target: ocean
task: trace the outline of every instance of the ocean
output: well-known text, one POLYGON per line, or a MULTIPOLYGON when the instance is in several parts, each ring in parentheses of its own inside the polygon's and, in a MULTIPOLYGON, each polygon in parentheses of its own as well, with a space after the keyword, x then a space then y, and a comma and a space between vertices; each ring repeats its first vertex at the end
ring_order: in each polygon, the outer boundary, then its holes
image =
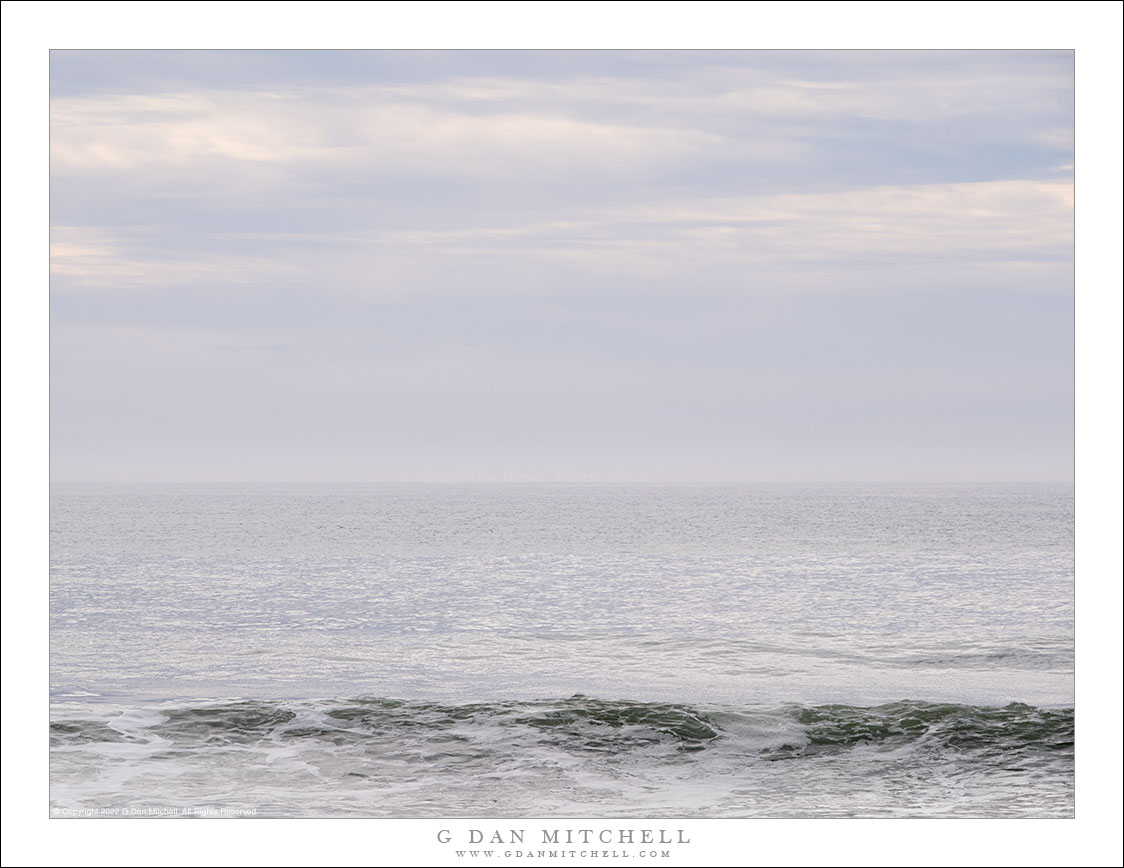
POLYGON ((393 817, 1073 817, 1074 811, 1074 493, 1072 484, 978 485, 399 484, 53 485, 51 492, 50 767, 52 816, 393 817))

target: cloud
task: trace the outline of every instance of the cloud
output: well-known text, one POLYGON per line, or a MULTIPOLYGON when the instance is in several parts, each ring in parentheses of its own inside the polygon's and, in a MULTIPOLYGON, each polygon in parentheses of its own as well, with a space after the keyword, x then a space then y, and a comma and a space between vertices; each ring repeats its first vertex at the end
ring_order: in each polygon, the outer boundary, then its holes
POLYGON ((95 465, 130 473, 138 454, 151 456, 151 474, 174 477, 220 453, 235 476, 253 456, 272 455, 259 472, 308 474, 333 449, 374 474, 451 460, 451 471, 506 459, 620 462, 630 455, 689 470, 760 456, 752 472, 805 473, 808 456, 846 476, 857 452, 919 468, 934 448, 970 456, 973 470, 1010 457, 1010 442, 1028 443, 1017 475, 1036 476, 1035 454, 1064 469, 1071 459, 1073 222, 1071 53, 916 52, 615 54, 157 54, 62 54, 52 89, 52 390, 55 454, 68 474, 95 465))
POLYGON ((510 177, 510 173, 636 172, 699 159, 772 166, 806 162, 825 135, 842 139, 914 127, 940 139, 955 140, 970 128, 975 137, 1033 140, 1047 148, 1064 147, 1065 129, 1058 121, 1072 112, 1072 81, 1046 60, 1028 70, 967 52, 939 65, 902 57, 891 71, 884 62, 842 63, 835 57, 819 77, 806 75, 824 55, 809 54, 804 76, 795 75, 791 58, 769 65, 747 52, 740 66, 700 66, 673 77, 639 77, 633 74, 544 77, 452 76, 425 82, 307 84, 280 79, 273 88, 237 88, 56 96, 52 101, 52 165, 55 172, 113 171, 132 176, 151 167, 173 168, 193 178, 192 166, 212 171, 221 163, 336 167, 341 173, 361 168, 378 176, 405 171, 435 176, 510 177))
POLYGON ((50 253, 50 274, 55 288, 109 288, 115 290, 156 290, 169 286, 231 284, 235 285, 256 284, 265 281, 288 282, 299 276, 293 274, 284 258, 262 256, 201 254, 183 256, 159 247, 159 237, 153 244, 153 233, 142 231, 114 234, 111 230, 78 226, 54 226, 51 230, 50 253))
POLYGON ((981 283, 998 267, 1018 267, 1017 284, 1069 291, 1073 233, 1073 189, 1066 181, 997 181, 967 184, 885 187, 827 193, 711 198, 570 213, 561 219, 439 229, 392 228, 347 234, 305 233, 240 233, 220 239, 225 248, 240 248, 241 253, 210 252, 193 260, 171 254, 149 233, 110 235, 106 230, 56 229, 52 244, 52 274, 73 284, 117 287, 255 283, 316 284, 333 291, 458 293, 468 286, 535 292, 528 275, 564 267, 574 276, 652 279, 663 285, 697 286, 700 280, 740 291, 829 285, 850 289, 901 280, 904 273, 922 284, 974 272, 981 283), (1035 284, 1033 270, 1044 273, 1035 284))
MULTIPOLYGON (((334 290, 447 292, 534 285, 537 268, 543 285, 598 276, 670 283, 750 281, 779 285, 900 281, 903 268, 936 270, 928 279, 982 279, 981 268, 1046 271, 1069 258, 1073 196, 1057 157, 1073 136, 1065 124, 1073 70, 1055 55, 760 53, 702 54, 671 69, 658 57, 596 55, 585 74, 574 57, 547 58, 567 74, 545 74, 538 55, 496 58, 528 69, 526 74, 456 74, 458 55, 441 55, 440 76, 322 77, 288 74, 280 57, 222 55, 234 85, 191 89, 185 70, 211 68, 187 52, 168 60, 181 76, 180 89, 121 91, 127 82, 153 82, 140 73, 121 77, 118 90, 62 91, 51 103, 55 287, 154 287, 195 284, 312 283, 334 290), (240 75, 263 63, 270 68, 271 86, 238 84, 240 75)), ((347 57, 346 69, 386 59, 377 54, 347 57)), ((102 60, 78 55, 78 66, 102 60)))
POLYGON ((1033 136, 1034 141, 1051 149, 1072 152, 1074 148, 1075 137, 1073 128, 1052 128, 1037 132, 1033 136))
POLYGON ((509 176, 512 171, 567 171, 578 165, 585 171, 626 171, 643 162, 696 158, 725 143, 721 136, 696 130, 598 121, 540 111, 525 113, 503 111, 482 115, 400 98, 383 90, 303 91, 289 94, 225 92, 59 99, 52 104, 52 169, 62 175, 91 170, 119 172, 133 176, 156 167, 176 170, 181 184, 194 168, 210 173, 215 163, 316 165, 331 166, 342 172, 362 168, 380 175, 398 171, 436 175, 509 176))

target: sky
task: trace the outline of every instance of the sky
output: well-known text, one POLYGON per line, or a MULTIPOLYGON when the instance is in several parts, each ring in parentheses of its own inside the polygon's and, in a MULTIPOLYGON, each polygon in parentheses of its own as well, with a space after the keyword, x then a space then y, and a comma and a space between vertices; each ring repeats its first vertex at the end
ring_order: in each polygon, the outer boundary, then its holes
POLYGON ((802 481, 1065 481, 1074 478, 1074 52, 1062 51, 52 51, 50 57, 50 462, 53 481, 342 481, 475 478, 802 481))

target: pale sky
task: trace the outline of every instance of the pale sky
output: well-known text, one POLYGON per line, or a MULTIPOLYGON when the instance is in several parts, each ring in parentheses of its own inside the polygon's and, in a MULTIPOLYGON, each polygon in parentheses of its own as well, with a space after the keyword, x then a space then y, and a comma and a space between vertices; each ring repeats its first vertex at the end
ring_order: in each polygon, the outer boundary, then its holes
POLYGON ((723 480, 1070 480, 1074 461, 1074 55, 1071 51, 267 52, 54 51, 51 55, 51 463, 53 480, 373 480, 467 474, 723 480))

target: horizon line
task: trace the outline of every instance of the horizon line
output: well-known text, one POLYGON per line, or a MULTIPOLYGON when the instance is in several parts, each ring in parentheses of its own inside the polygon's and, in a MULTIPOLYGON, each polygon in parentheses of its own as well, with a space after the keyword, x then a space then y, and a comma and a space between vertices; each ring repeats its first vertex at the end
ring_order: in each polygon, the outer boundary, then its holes
POLYGON ((993 478, 989 479, 953 478, 944 479, 924 478, 881 479, 874 478, 818 479, 770 478, 730 478, 724 479, 676 477, 657 478, 641 474, 616 476, 604 474, 465 474, 412 474, 396 477, 353 479, 324 478, 318 479, 204 479, 182 478, 142 479, 50 479, 49 485, 363 485, 426 485, 475 484, 510 485, 531 484, 554 485, 581 484, 715 485, 1009 485, 1075 484, 1075 478, 993 478))

